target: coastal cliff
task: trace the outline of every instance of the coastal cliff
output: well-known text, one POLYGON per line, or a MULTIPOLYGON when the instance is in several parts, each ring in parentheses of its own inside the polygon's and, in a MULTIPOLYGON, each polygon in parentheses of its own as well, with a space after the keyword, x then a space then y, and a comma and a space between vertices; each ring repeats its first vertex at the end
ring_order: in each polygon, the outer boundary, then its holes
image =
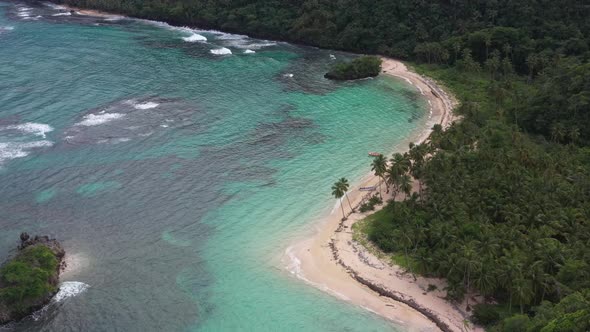
POLYGON ((19 320, 39 309, 48 303, 58 290, 59 278, 60 273, 64 266, 65 251, 59 242, 46 236, 36 236, 32 238, 26 233, 22 233, 20 237, 21 241, 16 256, 5 263, 0 269, 0 324, 5 324, 9 322, 19 320))

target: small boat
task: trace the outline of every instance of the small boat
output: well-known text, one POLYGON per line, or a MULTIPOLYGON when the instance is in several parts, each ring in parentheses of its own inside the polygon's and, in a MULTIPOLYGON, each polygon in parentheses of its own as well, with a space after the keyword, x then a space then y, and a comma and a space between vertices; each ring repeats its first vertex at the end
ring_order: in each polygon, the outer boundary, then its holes
POLYGON ((375 152, 369 152, 369 156, 373 157, 377 157, 381 155, 381 153, 375 152))

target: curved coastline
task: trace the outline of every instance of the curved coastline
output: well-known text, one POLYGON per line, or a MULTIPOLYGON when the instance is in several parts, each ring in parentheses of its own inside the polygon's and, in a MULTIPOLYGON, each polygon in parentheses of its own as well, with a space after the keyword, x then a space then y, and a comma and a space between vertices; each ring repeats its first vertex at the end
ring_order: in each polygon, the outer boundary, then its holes
MULTIPOLYGON (((440 292, 425 293, 423 283, 415 282, 398 267, 386 265, 360 245, 352 240, 351 228, 353 223, 363 219, 368 214, 352 213, 346 222, 341 222, 338 213, 334 211, 322 219, 315 235, 288 247, 281 259, 287 269, 306 282, 343 300, 357 304, 365 309, 403 326, 408 331, 430 331, 438 329, 445 331, 465 331, 463 322, 466 317, 465 312, 440 297, 440 292), (418 293, 424 295, 428 301, 417 297, 418 293), (394 280, 395 290, 382 284, 392 285, 394 280)), ((447 127, 455 119, 452 112, 457 103, 453 96, 448 94, 433 81, 409 70, 403 63, 397 60, 383 57, 382 74, 402 79, 419 90, 429 104, 430 114, 425 126, 406 142, 424 142, 430 134, 432 126, 437 123, 447 127)), ((81 15, 112 18, 121 16, 92 9, 85 9, 63 5, 66 9, 75 11, 81 15)), ((377 183, 377 178, 370 174, 358 181, 351 191, 363 186, 371 186, 377 183)), ((357 207, 362 197, 356 192, 348 193, 353 205, 357 207)), ((425 282, 440 284, 444 281, 419 277, 425 282)), ((389 152, 399 152, 399 148, 389 152)))
MULTIPOLYGON (((414 279, 400 267, 383 262, 363 246, 353 240, 352 225, 366 217, 369 213, 354 213, 349 215, 347 221, 341 221, 338 211, 333 211, 322 219, 315 234, 287 248, 283 260, 288 269, 299 278, 316 287, 338 297, 360 306, 400 325, 409 331, 427 331, 435 330, 450 331, 481 330, 480 328, 469 326, 465 323, 468 315, 465 305, 456 305, 444 300, 445 280, 430 278, 418 277, 414 279), (427 292, 429 285, 436 285, 438 290, 427 292)), ((452 112, 457 104, 457 100, 433 81, 409 70, 401 61, 383 57, 382 74, 400 78, 416 88, 428 102, 430 115, 423 128, 406 142, 423 143, 429 136, 433 125, 440 124, 446 128, 456 119, 452 112)), ((354 207, 359 205, 363 195, 357 188, 377 185, 378 178, 370 174, 359 181, 348 193, 354 207)), ((390 198, 385 194, 384 202, 390 198)))

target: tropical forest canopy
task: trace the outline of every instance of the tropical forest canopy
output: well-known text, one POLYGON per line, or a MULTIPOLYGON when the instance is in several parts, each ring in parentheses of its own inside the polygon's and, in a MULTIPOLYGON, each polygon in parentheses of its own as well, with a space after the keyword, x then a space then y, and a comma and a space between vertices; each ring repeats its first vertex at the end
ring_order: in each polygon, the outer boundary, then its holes
POLYGON ((590 2, 582 0, 339 0, 261 0, 255 1, 233 0, 60 0, 66 4, 99 9, 184 25, 191 25, 364 53, 381 54, 413 61, 416 69, 445 83, 462 103, 456 111, 463 119, 446 129, 436 125, 429 142, 415 146, 408 153, 394 156, 390 167, 380 174, 391 190, 412 193, 402 202, 390 202, 387 208, 367 230, 370 239, 385 251, 403 254, 412 271, 449 279, 449 297, 460 299, 469 289, 485 295, 490 304, 474 307, 474 320, 496 331, 590 331, 590 68, 590 2), (408 188, 409 176, 418 180, 419 190, 408 188))

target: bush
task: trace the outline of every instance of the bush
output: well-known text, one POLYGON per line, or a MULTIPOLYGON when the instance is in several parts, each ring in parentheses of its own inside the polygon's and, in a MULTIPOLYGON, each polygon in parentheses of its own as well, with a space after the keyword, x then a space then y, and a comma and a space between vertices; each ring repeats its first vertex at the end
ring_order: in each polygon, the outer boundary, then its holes
POLYGON ((336 80, 351 80, 378 76, 381 71, 381 65, 382 61, 379 57, 371 56, 364 56, 347 63, 339 63, 333 66, 329 72, 325 76, 326 78, 336 80))
POLYGON ((383 202, 380 196, 376 194, 377 195, 375 195, 369 199, 369 204, 374 205, 372 206, 378 205, 383 203, 383 202))
POLYGON ((531 324, 530 318, 526 315, 518 314, 520 315, 515 315, 511 317, 504 320, 501 331, 506 332, 526 332, 531 324))
POLYGON ((368 202, 362 204, 359 209, 361 213, 362 213, 375 210, 375 206, 383 203, 382 199, 377 195, 375 195, 368 200, 368 202))
POLYGON ((368 203, 364 203, 360 206, 359 211, 362 213, 375 210, 374 209, 374 205, 372 205, 368 203))
POLYGON ((474 307, 473 316, 473 321, 478 324, 483 325, 490 325, 495 323, 500 320, 500 314, 498 310, 496 305, 486 304, 478 304, 474 307))
POLYGON ((3 286, 0 290, 0 302, 19 308, 23 301, 30 299, 39 297, 56 289, 50 284, 50 279, 54 274, 58 266, 58 261, 53 252, 48 248, 44 246, 33 246, 25 249, 15 258, 0 269, 0 282, 3 286))

